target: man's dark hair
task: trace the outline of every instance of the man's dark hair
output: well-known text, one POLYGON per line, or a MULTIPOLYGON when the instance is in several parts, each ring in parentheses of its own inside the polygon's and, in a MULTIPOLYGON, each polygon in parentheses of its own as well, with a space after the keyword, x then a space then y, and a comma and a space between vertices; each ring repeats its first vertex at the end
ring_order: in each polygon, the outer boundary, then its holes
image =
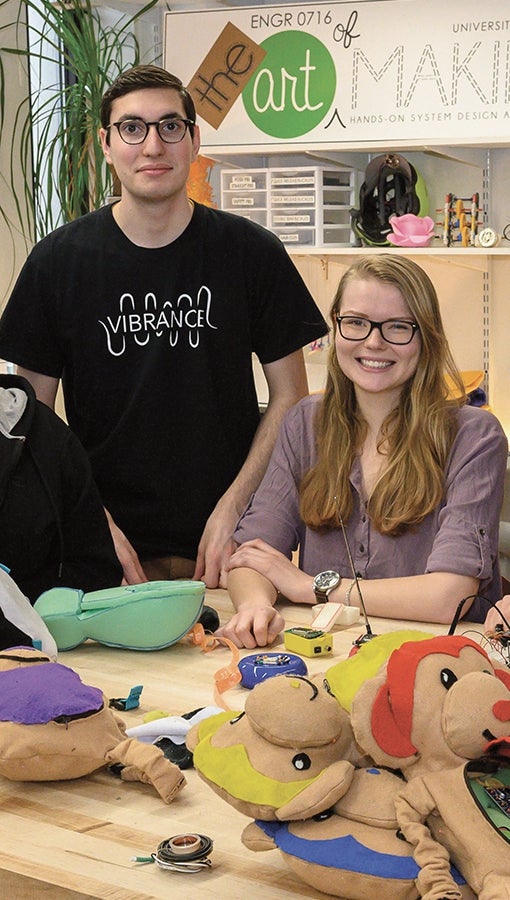
MULTIPOLYGON (((110 123, 111 107, 114 100, 135 91, 150 88, 169 88, 177 91, 183 102, 186 117, 195 124, 196 118, 196 113, 193 99, 178 77, 159 67, 150 65, 138 65, 127 70, 118 77, 107 90, 103 96, 100 109, 101 127, 106 128, 110 123)), ((189 129, 192 137, 195 129, 191 125, 189 129)))

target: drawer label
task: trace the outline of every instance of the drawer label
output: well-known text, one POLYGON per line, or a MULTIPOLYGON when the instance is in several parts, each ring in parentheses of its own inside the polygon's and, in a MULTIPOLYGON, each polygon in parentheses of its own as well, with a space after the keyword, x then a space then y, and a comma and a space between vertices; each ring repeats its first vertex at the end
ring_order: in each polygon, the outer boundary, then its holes
POLYGON ((303 214, 305 215, 275 215, 273 219, 275 225, 278 224, 310 224, 311 219, 310 215, 303 214))
POLYGON ((272 202, 276 204, 307 204, 314 203, 314 194, 308 195, 279 194, 272 196, 272 202))

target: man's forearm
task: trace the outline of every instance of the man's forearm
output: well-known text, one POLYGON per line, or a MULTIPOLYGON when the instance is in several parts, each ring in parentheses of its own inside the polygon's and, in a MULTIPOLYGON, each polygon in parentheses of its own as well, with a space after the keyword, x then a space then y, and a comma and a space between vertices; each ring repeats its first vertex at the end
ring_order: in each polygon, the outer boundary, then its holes
POLYGON ((292 404, 275 404, 272 409, 269 403, 255 434, 247 457, 239 472, 224 496, 232 502, 239 516, 241 515, 265 473, 275 442, 282 419, 286 411, 292 404))
POLYGON ((282 420, 287 410, 308 394, 308 386, 302 351, 301 350, 263 367, 268 384, 269 392, 268 405, 261 419, 245 462, 223 498, 232 503, 240 516, 243 512, 252 494, 257 488, 266 470, 282 420))

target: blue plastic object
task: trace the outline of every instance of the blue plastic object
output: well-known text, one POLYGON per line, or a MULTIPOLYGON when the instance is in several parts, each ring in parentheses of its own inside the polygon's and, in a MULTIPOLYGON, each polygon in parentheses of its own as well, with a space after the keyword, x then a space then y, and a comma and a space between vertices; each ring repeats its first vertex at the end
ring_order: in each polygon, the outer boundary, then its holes
POLYGON ((258 683, 268 678, 278 675, 288 674, 307 675, 307 667, 303 659, 297 655, 285 653, 271 652, 251 655, 241 659, 238 665, 242 677, 241 685, 246 688, 251 689, 258 683))
POLYGON ((80 590, 68 588, 53 588, 43 593, 33 606, 44 621, 55 640, 58 650, 72 649, 90 638, 108 646, 139 650, 154 650, 170 646, 188 633, 199 618, 202 610, 206 586, 202 581, 184 580, 156 581, 135 585, 129 585, 85 593, 80 590))
POLYGON ((109 706, 121 710, 131 710, 139 707, 140 703, 140 697, 143 690, 143 685, 137 685, 132 687, 127 698, 111 698, 109 701, 109 706))

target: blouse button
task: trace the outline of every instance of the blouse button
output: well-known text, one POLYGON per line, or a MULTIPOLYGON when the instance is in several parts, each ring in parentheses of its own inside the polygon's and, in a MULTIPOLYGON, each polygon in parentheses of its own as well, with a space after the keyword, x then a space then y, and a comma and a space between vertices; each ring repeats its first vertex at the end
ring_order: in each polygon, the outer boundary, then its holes
POLYGON ((361 544, 359 549, 360 549, 361 554, 362 553, 364 553, 364 549, 365 549, 363 544, 361 544))
POLYGON ((487 533, 485 528, 480 528, 479 531, 479 533, 481 537, 485 537, 487 533))

